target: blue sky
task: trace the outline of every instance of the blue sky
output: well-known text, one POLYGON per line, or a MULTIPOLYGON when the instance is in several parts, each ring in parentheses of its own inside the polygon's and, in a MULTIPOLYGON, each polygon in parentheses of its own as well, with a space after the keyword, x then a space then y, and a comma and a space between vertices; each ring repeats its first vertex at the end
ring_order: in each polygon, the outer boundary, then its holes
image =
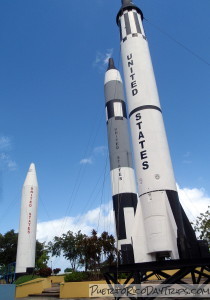
MULTIPOLYGON (((103 84, 107 58, 112 54, 117 67, 122 71, 120 52, 119 34, 115 19, 120 6, 121 0, 17 0, 0 0, 0 166, 0 232, 4 233, 11 229, 18 230, 21 190, 30 163, 34 162, 36 166, 40 192, 38 219, 38 235, 41 241, 69 229, 76 230, 80 228, 87 232, 93 227, 108 230, 112 227, 111 206, 111 195, 104 104, 103 84)), ((146 19, 144 25, 149 44, 156 77, 175 174, 176 180, 179 185, 181 198, 188 203, 186 209, 191 209, 193 217, 206 208, 210 198, 209 176, 210 164, 209 156, 210 150, 209 130, 210 126, 210 46, 209 18, 210 4, 209 0, 179 0, 173 1, 161 0, 134 1, 142 10, 146 19)))

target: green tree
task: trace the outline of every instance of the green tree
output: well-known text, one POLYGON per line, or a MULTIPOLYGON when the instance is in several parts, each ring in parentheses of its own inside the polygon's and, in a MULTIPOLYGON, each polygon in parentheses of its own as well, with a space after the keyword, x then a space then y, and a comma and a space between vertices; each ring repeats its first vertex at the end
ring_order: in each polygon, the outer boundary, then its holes
POLYGON ((106 265, 107 264, 111 265, 115 260, 117 251, 115 247, 115 240, 113 236, 108 234, 108 232, 104 232, 98 237, 96 230, 93 229, 90 236, 83 234, 79 231, 75 234, 70 231, 60 237, 55 236, 52 242, 48 243, 49 249, 53 257, 54 256, 60 256, 62 253, 64 257, 70 261, 71 269, 73 272, 79 267, 83 266, 85 269, 85 271, 95 271, 99 270, 102 262, 106 261, 106 265))
POLYGON ((52 256, 60 256, 62 252, 64 257, 70 261, 71 268, 75 271, 79 266, 83 250, 82 249, 83 245, 84 246, 82 242, 85 237, 86 236, 80 232, 82 231, 78 231, 78 233, 74 234, 73 232, 69 231, 67 233, 62 235, 61 237, 55 236, 53 240, 53 242, 49 242, 48 245, 50 253, 51 251, 52 256))
POLYGON ((115 240, 113 236, 114 235, 109 235, 108 232, 103 232, 98 238, 96 230, 93 229, 90 236, 85 237, 84 241, 83 242, 83 251, 81 260, 81 264, 85 265, 85 270, 95 271, 95 272, 100 269, 101 265, 101 263, 111 265, 114 261, 116 257, 117 250, 115 246, 115 240))
POLYGON ((0 234, 0 265, 4 267, 5 266, 16 261, 17 243, 18 234, 13 230, 11 230, 4 234, 5 235, 0 234))
POLYGON ((113 264, 116 259, 117 255, 117 249, 115 246, 115 239, 113 235, 111 233, 109 236, 108 232, 104 231, 101 235, 100 238, 102 247, 102 251, 104 256, 104 264, 108 264, 109 266, 113 264))
MULTIPOLYGON (((15 233, 15 231, 13 229, 4 234, 5 235, 0 234, 0 266, 4 267, 11 263, 16 261, 17 245, 18 237, 18 233, 15 233)), ((36 260, 38 261, 47 250, 44 243, 39 243, 41 242, 36 241, 36 260)), ((48 260, 46 256, 44 260, 44 261, 48 260)))
POLYGON ((97 270, 100 266, 101 255, 102 251, 102 246, 100 240, 97 235, 97 232, 93 229, 90 236, 87 236, 84 238, 82 250, 83 250, 82 255, 80 262, 85 266, 85 270, 92 270, 97 271, 97 270))
POLYGON ((45 244, 45 242, 43 243, 41 243, 37 241, 36 246, 36 267, 39 269, 47 268, 47 264, 49 260, 50 256, 49 257, 49 252, 48 248, 45 244))
POLYGON ((195 230, 198 235, 199 238, 202 239, 207 240, 210 249, 210 206, 208 206, 208 208, 206 212, 205 213, 201 213, 196 219, 195 223, 193 223, 194 230, 195 230))

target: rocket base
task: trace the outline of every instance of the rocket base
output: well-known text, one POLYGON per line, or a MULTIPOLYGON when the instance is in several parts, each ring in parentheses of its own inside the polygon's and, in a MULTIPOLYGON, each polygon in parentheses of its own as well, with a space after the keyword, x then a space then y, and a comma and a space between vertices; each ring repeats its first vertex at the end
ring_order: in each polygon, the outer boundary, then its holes
MULTIPOLYGON (((120 284, 117 277, 119 274, 124 273, 127 275, 124 285, 127 289, 131 285, 140 284, 148 280, 154 275, 160 280, 158 287, 164 284, 188 284, 202 284, 202 288, 203 288, 210 283, 210 257, 208 258, 189 259, 181 260, 169 260, 152 262, 131 264, 107 267, 106 267, 101 270, 104 276, 107 283, 110 287, 115 288, 115 284, 120 284), (168 271, 172 271, 173 275, 169 275, 168 271), (185 277, 188 275, 187 280, 185 277), (189 283, 189 279, 192 281, 189 283)), ((138 297, 138 295, 135 299, 146 299, 148 298, 138 297)), ((156 297, 151 297, 148 299, 156 299, 156 297)), ((115 299, 120 299, 119 297, 115 297, 115 299)), ((134 297, 130 297, 130 299, 134 299, 134 297)))

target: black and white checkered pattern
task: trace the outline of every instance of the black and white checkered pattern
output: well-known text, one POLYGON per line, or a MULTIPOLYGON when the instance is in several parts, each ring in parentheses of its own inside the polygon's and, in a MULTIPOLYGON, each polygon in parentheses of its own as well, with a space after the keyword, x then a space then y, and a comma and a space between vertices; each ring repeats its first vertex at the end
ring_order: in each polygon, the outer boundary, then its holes
POLYGON ((125 42, 129 36, 136 37, 140 36, 146 39, 144 31, 140 14, 135 10, 137 9, 134 9, 130 10, 124 10, 122 14, 119 19, 120 35, 122 43, 123 42, 125 42))

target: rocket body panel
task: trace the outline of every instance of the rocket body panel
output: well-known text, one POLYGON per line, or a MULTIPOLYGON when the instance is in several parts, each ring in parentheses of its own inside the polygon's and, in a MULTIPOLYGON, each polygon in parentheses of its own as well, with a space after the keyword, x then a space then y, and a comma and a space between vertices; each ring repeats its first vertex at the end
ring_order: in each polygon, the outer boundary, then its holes
POLYGON ((151 253, 149 253, 147 243, 147 239, 145 231, 145 227, 143 215, 142 210, 142 206, 140 201, 138 201, 138 203, 135 216, 134 225, 133 223, 132 238, 133 244, 135 244, 134 253, 135 262, 146 262, 153 261, 155 260, 155 256, 151 253))
POLYGON ((122 57, 124 57, 123 64, 123 68, 125 76, 125 81, 127 97, 133 97, 132 102, 128 103, 129 114, 138 107, 146 105, 152 105, 156 106, 160 108, 160 104, 154 75, 153 68, 149 51, 147 40, 144 39, 142 35, 135 36, 137 37, 128 36, 124 42, 121 42, 121 49, 122 57), (138 53, 141 52, 141 55, 138 53))
POLYGON ((109 84, 114 84, 114 89, 110 89, 110 90, 106 88, 104 89, 105 95, 105 101, 107 102, 109 100, 114 99, 115 93, 117 92, 121 93, 121 97, 123 97, 119 99, 124 99, 123 92, 123 90, 120 84, 122 84, 122 80, 119 72, 115 69, 109 69, 105 74, 104 85, 109 84), (107 98, 107 92, 110 92, 112 96, 110 97, 112 98, 107 98), (119 89, 116 87, 115 86, 117 84, 119 84, 119 89))
POLYGON ((135 142, 134 152, 135 162, 137 167, 136 169, 138 184, 139 191, 140 195, 157 190, 176 190, 176 182, 175 184, 173 169, 171 160, 163 121, 162 114, 159 110, 151 108, 147 108, 133 114, 130 118, 131 129, 132 128, 131 132, 133 143, 135 142))
POLYGON ((21 209, 19 230, 18 239, 17 255, 16 262, 16 273, 25 273, 27 268, 35 268, 35 261, 36 239, 37 216, 38 194, 38 186, 35 168, 34 164, 31 164, 24 183, 22 191, 21 209))
POLYGON ((158 191, 154 192, 145 194, 140 198, 142 206, 143 212, 143 216, 145 227, 147 242, 148 249, 148 253, 161 252, 169 252, 174 259, 178 257, 178 252, 176 243, 177 239, 177 227, 175 223, 174 218, 172 217, 170 205, 168 205, 168 199, 165 191, 158 191))
POLYGON ((128 103, 128 113, 130 117, 130 123, 133 145, 135 142, 134 153, 140 195, 150 191, 166 189, 172 190, 176 190, 176 186, 174 178, 173 170, 161 110, 154 73, 149 51, 148 44, 142 29, 143 27, 140 15, 134 10, 130 11, 124 11, 120 19, 121 25, 126 19, 128 13, 127 27, 129 23, 132 30, 130 34, 125 33, 124 40, 121 41, 121 49, 126 88, 128 103), (134 18, 137 14, 138 19, 134 18), (138 36, 133 36, 135 34, 138 36))
MULTIPOLYGON (((121 193, 132 193, 136 194, 136 190, 135 179, 134 171, 132 168, 124 167, 120 168, 120 169, 116 167, 115 169, 114 169, 110 172, 112 185, 112 194, 114 195, 118 195, 120 190, 121 193)), ((110 160, 110 166, 111 164, 111 158, 110 160)))
MULTIPOLYGON (((108 137, 110 145, 110 153, 114 154, 116 151, 121 154, 119 155, 121 156, 114 155, 110 155, 110 166, 111 170, 117 168, 120 164, 120 167, 125 167, 132 168, 132 161, 131 152, 127 150, 130 148, 129 141, 127 138, 128 136, 127 120, 123 117, 120 117, 123 119, 119 119, 112 118, 109 123, 108 121, 107 127, 108 137), (120 125, 122 126, 118 126, 119 122, 120 120, 120 125)), ((118 115, 115 111, 115 116, 118 115)))

